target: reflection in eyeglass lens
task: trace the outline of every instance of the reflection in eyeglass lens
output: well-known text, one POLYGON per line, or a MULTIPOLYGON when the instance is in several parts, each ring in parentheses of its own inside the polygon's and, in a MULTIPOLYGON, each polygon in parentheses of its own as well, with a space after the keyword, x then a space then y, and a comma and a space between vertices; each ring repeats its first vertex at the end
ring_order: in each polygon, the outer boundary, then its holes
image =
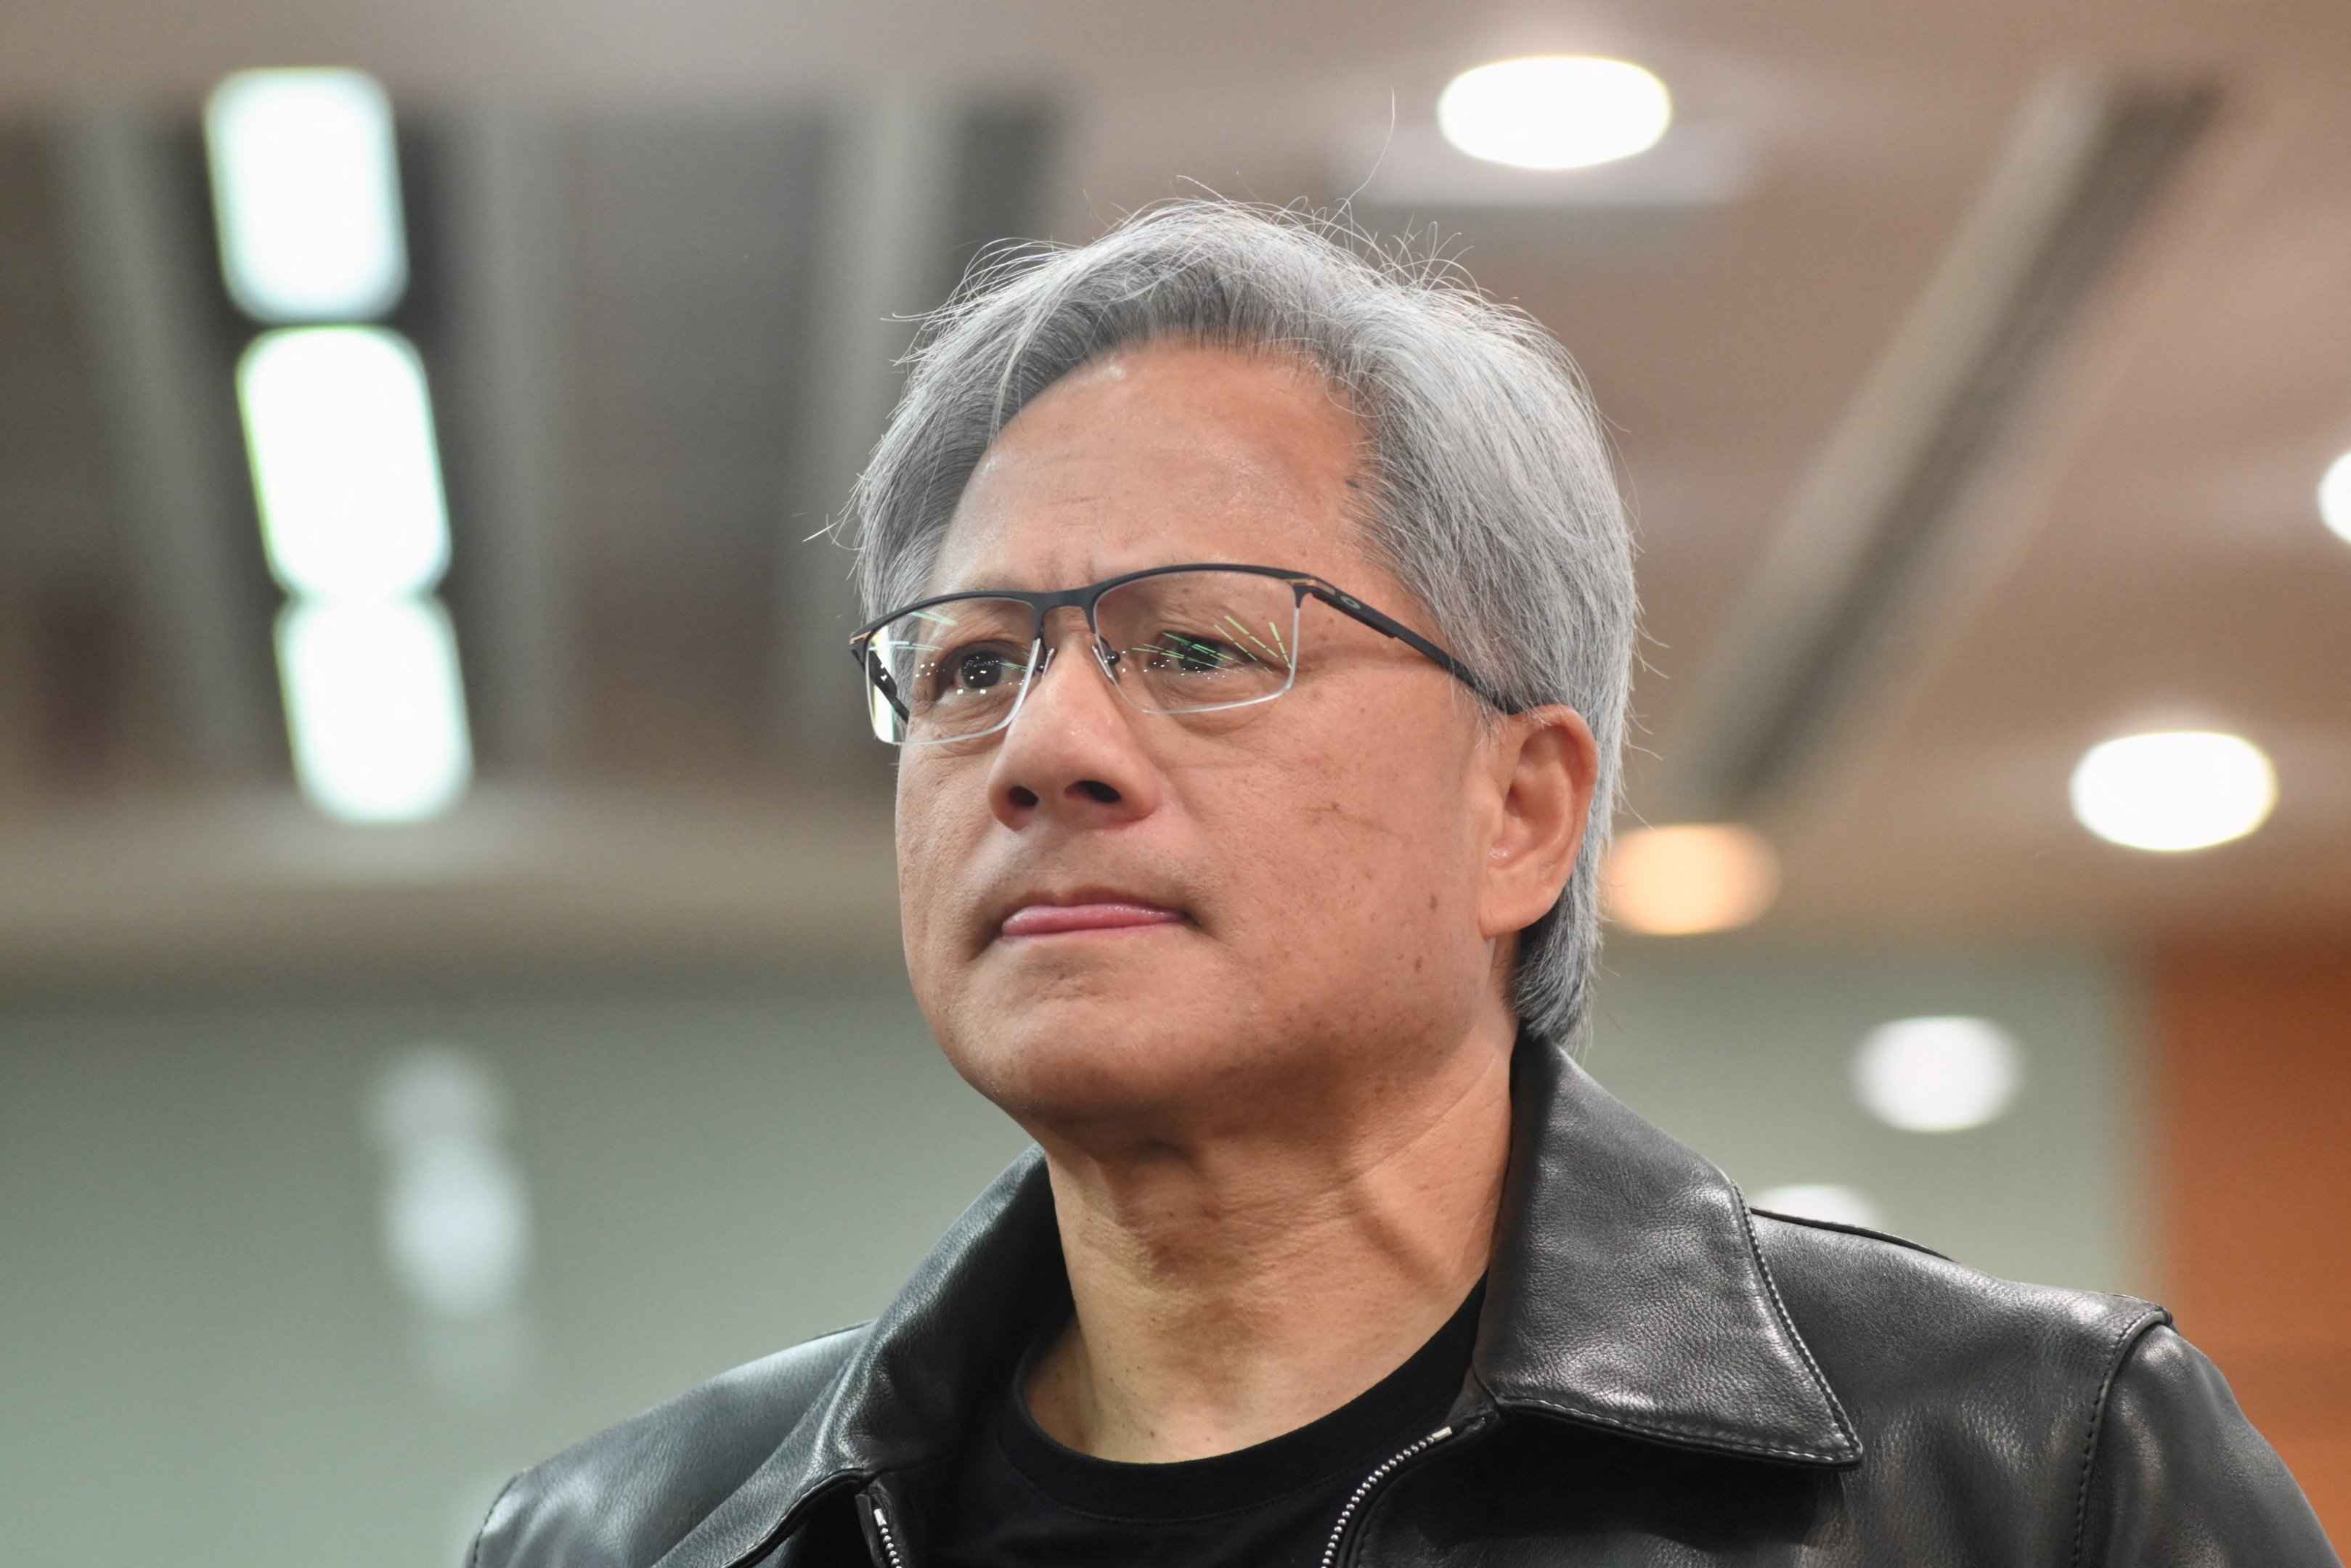
POLYGON ((1294 670, 1297 606, 1293 590, 1279 580, 1244 573, 1195 572, 1144 579, 1105 593, 1097 609, 1097 622, 1122 688, 1138 706, 1154 712, 1196 712, 1261 701, 1288 688, 1294 670))

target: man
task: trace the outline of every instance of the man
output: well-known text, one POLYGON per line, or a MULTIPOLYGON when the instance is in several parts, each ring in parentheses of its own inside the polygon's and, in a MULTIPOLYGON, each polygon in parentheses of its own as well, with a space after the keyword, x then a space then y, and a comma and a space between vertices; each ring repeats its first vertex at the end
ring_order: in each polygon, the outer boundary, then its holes
POLYGON ((2147 1302, 1999 1282, 1890 1238, 1750 1211, 1724 1176, 1612 1100, 1573 1062, 1596 945, 1594 893, 1625 721, 1635 611, 1626 533, 1596 423, 1561 351, 1530 322, 1425 272, 1360 257, 1300 221, 1202 203, 1157 210, 1090 246, 1004 266, 934 321, 854 506, 872 624, 855 641, 878 735, 899 747, 898 848, 906 955, 915 992, 953 1065, 1040 1145, 980 1198, 881 1318, 730 1374, 519 1477, 493 1509, 474 1552, 479 1568, 776 1565, 1745 1563, 2334 1563, 2310 1509, 2210 1365, 2147 1302))

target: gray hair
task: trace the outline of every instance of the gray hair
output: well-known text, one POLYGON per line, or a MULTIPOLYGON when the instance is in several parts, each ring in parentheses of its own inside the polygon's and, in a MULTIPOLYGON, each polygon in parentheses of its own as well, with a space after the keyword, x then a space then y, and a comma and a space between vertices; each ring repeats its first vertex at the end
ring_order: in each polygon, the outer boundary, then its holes
POLYGON ((961 491, 992 440, 1026 404, 1071 371, 1121 347, 1169 338, 1290 351, 1319 370, 1349 402, 1369 436, 1372 497, 1365 539, 1374 556, 1417 592, 1443 641, 1513 707, 1564 703, 1582 715, 1599 741, 1600 776, 1579 860, 1556 906, 1521 934, 1511 1000, 1528 1028, 1565 1044, 1580 1034, 1599 946, 1597 881, 1616 800, 1637 616, 1630 536, 1601 424, 1572 360, 1533 319, 1480 295, 1454 267, 1384 250, 1332 221, 1220 201, 1183 201, 1146 210, 1088 246, 1008 252, 987 260, 916 334, 906 390, 853 493, 846 523, 859 552, 854 579, 869 617, 924 595, 961 491))

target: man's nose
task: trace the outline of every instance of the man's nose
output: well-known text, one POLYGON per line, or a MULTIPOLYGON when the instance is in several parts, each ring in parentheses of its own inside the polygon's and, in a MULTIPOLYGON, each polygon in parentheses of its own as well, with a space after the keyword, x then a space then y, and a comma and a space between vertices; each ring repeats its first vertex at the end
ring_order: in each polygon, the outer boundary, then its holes
MULTIPOLYGON (((1048 612, 1039 629, 1039 667, 1030 677, 1011 727, 1016 729, 1026 720, 1029 709, 1047 698, 1047 693, 1074 685, 1085 688, 1074 695, 1084 702, 1108 696, 1115 708, 1129 709, 1082 611, 1075 606, 1061 606, 1048 612)), ((1071 700, 1066 692, 1050 699, 1056 702, 1071 700)))
POLYGON ((1073 610, 1069 620, 1048 622, 1043 666, 1031 677, 1018 713, 998 745, 989 776, 990 810, 1007 826, 1020 828, 1042 820, 1071 825, 1105 825, 1146 815, 1158 805, 1160 790, 1155 766, 1140 743, 1133 720, 1141 716, 1122 697, 1095 655, 1092 632, 1073 610))

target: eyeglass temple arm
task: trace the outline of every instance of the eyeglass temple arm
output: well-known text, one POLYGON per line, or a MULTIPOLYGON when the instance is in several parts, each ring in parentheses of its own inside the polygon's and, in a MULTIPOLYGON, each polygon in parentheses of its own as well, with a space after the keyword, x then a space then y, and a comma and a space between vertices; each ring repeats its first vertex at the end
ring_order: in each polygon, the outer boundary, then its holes
POLYGON ((1431 660, 1499 712, 1510 713, 1518 711, 1454 655, 1405 624, 1328 584, 1313 580, 1305 584, 1307 591, 1357 621, 1408 646, 1431 660))
POLYGON ((851 638, 850 652, 853 660, 867 674, 902 721, 911 718, 910 711, 898 695, 895 683, 887 671, 870 656, 872 632, 868 630, 857 633, 851 638))

